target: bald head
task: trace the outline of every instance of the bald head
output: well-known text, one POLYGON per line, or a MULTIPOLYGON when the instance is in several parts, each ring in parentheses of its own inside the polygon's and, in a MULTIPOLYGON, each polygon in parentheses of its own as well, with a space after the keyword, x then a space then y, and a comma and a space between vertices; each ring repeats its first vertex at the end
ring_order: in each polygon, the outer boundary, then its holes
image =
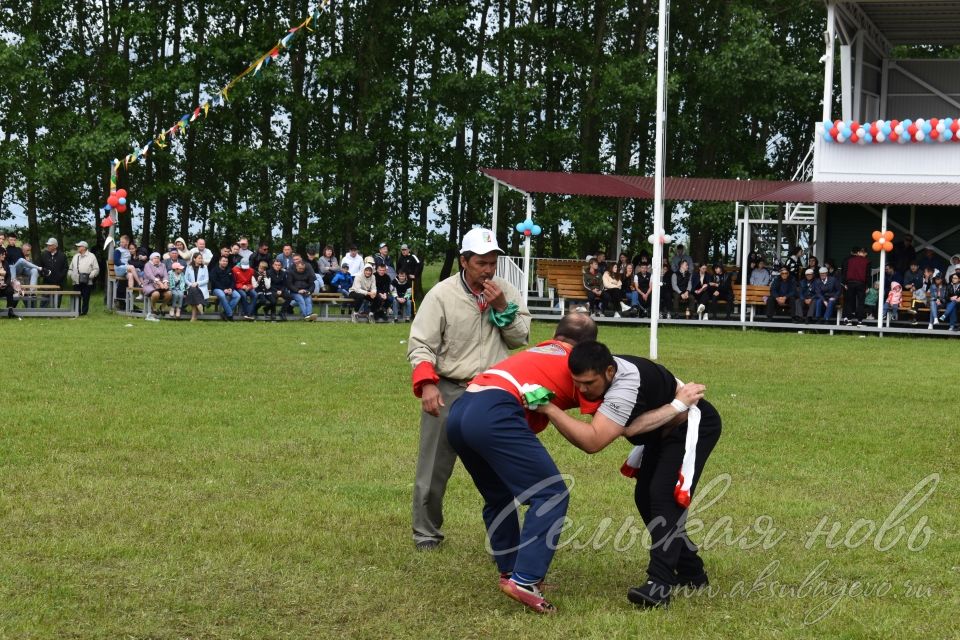
POLYGON ((572 312, 562 318, 558 324, 555 331, 554 340, 565 342, 575 346, 581 342, 590 341, 596 341, 598 333, 596 324, 589 314, 580 312, 572 312))

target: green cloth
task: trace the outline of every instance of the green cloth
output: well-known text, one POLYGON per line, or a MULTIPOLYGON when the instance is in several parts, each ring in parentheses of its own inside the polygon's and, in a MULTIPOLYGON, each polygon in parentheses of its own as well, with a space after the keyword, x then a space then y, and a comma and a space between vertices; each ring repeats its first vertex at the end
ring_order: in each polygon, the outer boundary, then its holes
POLYGON ((530 409, 534 409, 539 406, 548 404, 555 395, 553 392, 545 387, 539 386, 535 389, 524 393, 525 406, 530 409))
POLYGON ((500 328, 506 327, 514 321, 519 310, 519 306, 511 301, 501 313, 490 307, 490 321, 496 326, 500 328))

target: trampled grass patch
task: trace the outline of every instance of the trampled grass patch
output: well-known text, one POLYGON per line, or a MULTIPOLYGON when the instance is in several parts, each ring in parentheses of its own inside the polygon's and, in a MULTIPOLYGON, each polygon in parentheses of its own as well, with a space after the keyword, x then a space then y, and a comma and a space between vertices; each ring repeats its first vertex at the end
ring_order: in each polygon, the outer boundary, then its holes
MULTIPOLYGON (((960 585, 956 390, 957 350, 952 342, 668 327, 661 332, 661 360, 683 379, 703 382, 724 419, 724 433, 700 483, 717 502, 691 516, 709 569, 713 593, 675 599, 668 611, 640 612, 625 600, 626 588, 641 581, 646 563, 642 526, 632 500, 633 483, 617 473, 630 444, 621 442, 594 456, 585 456, 549 429, 542 437, 562 470, 574 477, 568 530, 549 577, 559 615, 546 619, 529 614, 497 591, 495 569, 484 552, 479 496, 461 466, 454 473, 446 502, 446 542, 438 553, 416 554, 410 538, 410 501, 418 434, 418 404, 411 394, 405 357, 407 325, 147 323, 97 312, 85 319, 0 321, 0 339, 7 348, 0 383, 5 392, 0 461, 0 637, 166 638, 395 637, 439 638, 654 637, 698 638, 956 637, 960 585)), ((601 337, 617 352, 646 354, 648 334, 644 328, 601 328, 601 337)), ((552 325, 535 324, 534 338, 548 338, 552 325)))

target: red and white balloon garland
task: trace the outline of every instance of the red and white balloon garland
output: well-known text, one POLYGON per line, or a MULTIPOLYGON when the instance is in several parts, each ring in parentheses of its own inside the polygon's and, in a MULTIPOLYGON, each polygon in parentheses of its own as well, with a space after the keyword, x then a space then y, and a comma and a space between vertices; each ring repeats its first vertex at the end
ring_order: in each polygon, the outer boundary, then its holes
POLYGON ((920 118, 915 121, 908 119, 902 121, 896 120, 878 120, 874 122, 860 123, 854 120, 850 121, 837 120, 833 122, 825 121, 818 125, 818 132, 826 142, 841 144, 882 144, 937 143, 956 142, 960 141, 960 119, 946 118, 942 119, 932 118, 927 120, 920 118))

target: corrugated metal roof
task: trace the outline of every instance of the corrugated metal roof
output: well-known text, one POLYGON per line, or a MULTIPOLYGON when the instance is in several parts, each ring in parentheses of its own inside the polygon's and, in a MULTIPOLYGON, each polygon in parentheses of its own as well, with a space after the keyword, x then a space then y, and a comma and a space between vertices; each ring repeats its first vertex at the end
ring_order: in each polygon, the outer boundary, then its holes
POLYGON ((840 0, 848 4, 857 4, 888 40, 892 45, 951 45, 960 44, 960 1, 954 0, 840 0))
MULTIPOLYGON (((742 202, 769 202, 941 206, 960 206, 960 183, 813 182, 803 182, 693 178, 674 178, 665 178, 665 198, 675 201, 742 202)), ((492 169, 481 169, 482 173, 524 192, 605 197, 624 197, 653 200, 653 178, 649 177, 492 169)))
POLYGON ((587 196, 653 199, 652 193, 622 181, 615 176, 598 174, 496 169, 483 168, 479 170, 486 175, 528 193, 544 193, 587 196))

